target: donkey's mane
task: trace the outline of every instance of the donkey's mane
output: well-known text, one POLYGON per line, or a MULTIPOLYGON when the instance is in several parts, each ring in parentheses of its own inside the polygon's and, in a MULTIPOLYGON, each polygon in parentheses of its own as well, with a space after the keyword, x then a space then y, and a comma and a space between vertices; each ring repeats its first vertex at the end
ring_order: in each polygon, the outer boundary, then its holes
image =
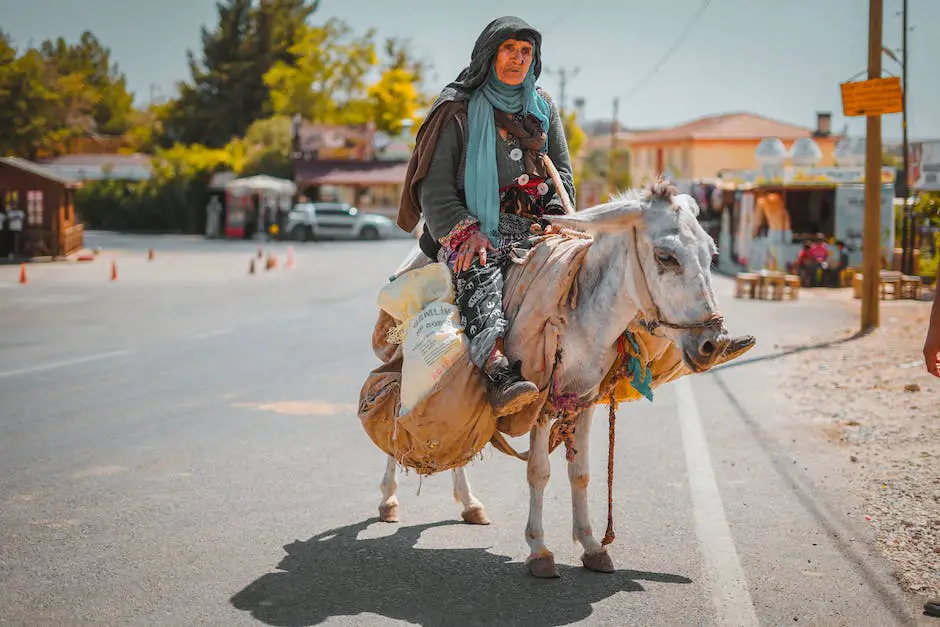
POLYGON ((612 202, 622 202, 626 203, 633 202, 645 202, 655 200, 661 200, 671 204, 674 197, 680 193, 677 187, 671 182, 661 176, 656 181, 642 188, 632 188, 616 195, 612 198, 612 202))

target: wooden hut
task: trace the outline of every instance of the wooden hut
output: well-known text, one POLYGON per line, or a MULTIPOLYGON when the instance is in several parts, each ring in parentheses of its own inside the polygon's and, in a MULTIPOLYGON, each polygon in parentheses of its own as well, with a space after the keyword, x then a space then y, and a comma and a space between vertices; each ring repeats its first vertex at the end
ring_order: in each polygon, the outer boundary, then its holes
MULTIPOLYGON (((8 212, 15 208, 23 212, 25 217, 19 243, 19 255, 23 257, 61 257, 74 253, 83 247, 84 226, 77 222, 74 207, 75 190, 81 187, 80 183, 60 177, 38 164, 16 157, 0 157, 0 209, 8 212)), ((11 251, 12 241, 8 222, 0 238, 0 255, 7 257, 11 251)))

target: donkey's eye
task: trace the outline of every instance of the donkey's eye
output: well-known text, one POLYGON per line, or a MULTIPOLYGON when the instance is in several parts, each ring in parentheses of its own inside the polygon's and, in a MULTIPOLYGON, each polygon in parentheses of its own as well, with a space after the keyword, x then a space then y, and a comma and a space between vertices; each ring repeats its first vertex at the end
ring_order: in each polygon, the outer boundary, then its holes
POLYGON ((669 252, 661 251, 657 251, 655 255, 656 261, 661 265, 668 268, 675 268, 679 267, 679 263, 675 256, 669 252))

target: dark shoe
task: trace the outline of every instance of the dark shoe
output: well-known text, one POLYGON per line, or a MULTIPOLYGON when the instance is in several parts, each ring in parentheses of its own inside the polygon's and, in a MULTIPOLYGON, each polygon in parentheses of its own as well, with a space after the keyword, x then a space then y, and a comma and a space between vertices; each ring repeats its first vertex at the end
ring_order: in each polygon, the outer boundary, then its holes
POLYGON ((929 600, 924 606, 924 614, 935 617, 940 617, 940 598, 929 600))
POLYGON ((537 399, 539 395, 538 387, 533 383, 522 378, 521 371, 521 362, 510 365, 506 358, 501 358, 496 364, 485 372, 489 399, 497 416, 505 416, 518 412, 537 399))

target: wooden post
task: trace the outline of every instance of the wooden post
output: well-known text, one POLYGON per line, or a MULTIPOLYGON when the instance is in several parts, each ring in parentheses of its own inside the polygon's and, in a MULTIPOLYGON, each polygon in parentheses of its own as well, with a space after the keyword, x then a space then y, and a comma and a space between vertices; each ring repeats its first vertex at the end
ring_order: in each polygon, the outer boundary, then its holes
MULTIPOLYGON (((864 332, 878 327, 880 323, 879 316, 880 300, 879 296, 881 243, 880 238, 882 130, 881 115, 867 115, 865 176, 864 184, 865 209, 863 235, 863 281, 861 297, 861 330, 864 332)), ((870 0, 869 31, 869 79, 880 79, 881 69, 883 14, 883 0, 870 0)))
POLYGON ((908 182, 910 166, 909 162, 908 115, 907 99, 908 91, 908 50, 907 43, 908 37, 907 0, 903 0, 902 11, 902 119, 903 182, 901 188, 904 202, 902 228, 902 260, 901 267, 904 274, 910 275, 914 273, 913 255, 914 241, 914 228, 913 211, 908 205, 910 191, 908 182))

